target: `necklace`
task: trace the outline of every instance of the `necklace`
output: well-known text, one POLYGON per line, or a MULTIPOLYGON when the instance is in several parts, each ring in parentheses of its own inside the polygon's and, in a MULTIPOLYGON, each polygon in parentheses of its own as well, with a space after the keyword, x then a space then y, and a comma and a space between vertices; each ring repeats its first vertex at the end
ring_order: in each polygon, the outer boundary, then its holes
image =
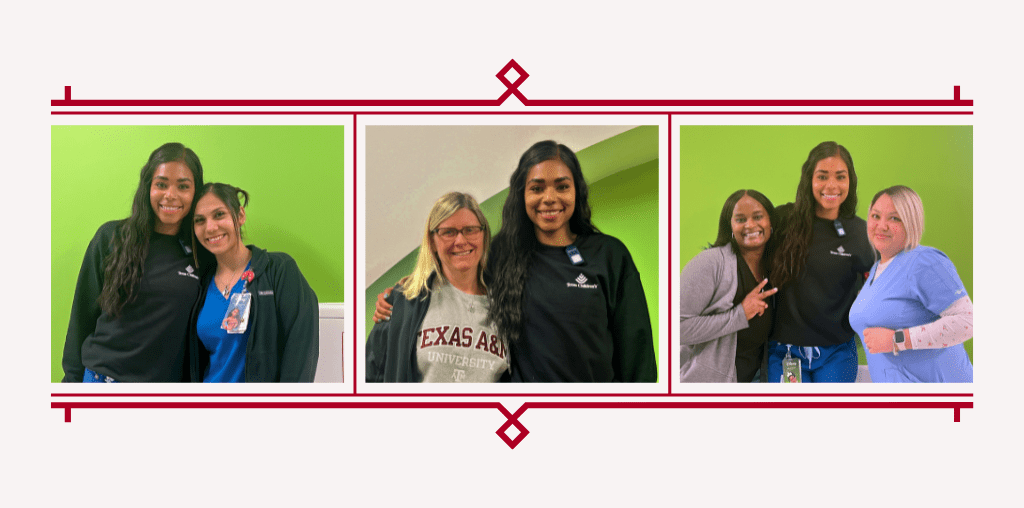
POLYGON ((231 276, 225 284, 222 293, 225 298, 228 298, 234 285, 238 281, 241 276, 242 272, 244 272, 244 267, 243 270, 236 272, 231 276))
POLYGON ((246 262, 242 269, 234 273, 228 280, 225 284, 224 288, 221 292, 224 298, 228 298, 234 285, 235 285, 242 275, 248 268, 251 257, 251 252, 247 257, 246 262))

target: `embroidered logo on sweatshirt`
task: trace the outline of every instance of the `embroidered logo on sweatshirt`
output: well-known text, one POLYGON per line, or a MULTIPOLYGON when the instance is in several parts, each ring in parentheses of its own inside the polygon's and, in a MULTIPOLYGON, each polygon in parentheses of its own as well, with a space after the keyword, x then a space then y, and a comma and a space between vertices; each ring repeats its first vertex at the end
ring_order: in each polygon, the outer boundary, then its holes
POLYGON ((844 257, 852 257, 852 254, 846 253, 844 247, 840 246, 835 250, 830 251, 831 255, 836 255, 844 257))
POLYGON ((585 275, 581 273, 578 277, 575 278, 575 282, 567 282, 567 287, 573 287, 587 289, 597 289, 599 285, 595 284, 585 284, 589 280, 585 275))
POLYGON ((178 271, 178 275, 190 277, 194 279, 199 280, 198 276, 194 274, 194 268, 189 264, 184 271, 178 271))

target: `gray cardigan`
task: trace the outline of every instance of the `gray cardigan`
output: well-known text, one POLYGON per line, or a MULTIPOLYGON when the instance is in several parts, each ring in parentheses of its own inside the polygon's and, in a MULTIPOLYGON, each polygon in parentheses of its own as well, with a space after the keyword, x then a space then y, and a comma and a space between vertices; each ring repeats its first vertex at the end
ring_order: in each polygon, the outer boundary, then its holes
POLYGON ((696 256, 683 268, 680 284, 680 382, 737 382, 735 363, 737 342, 737 331, 747 328, 748 324, 742 305, 734 305, 733 301, 738 287, 737 258, 730 245, 706 249, 696 256))

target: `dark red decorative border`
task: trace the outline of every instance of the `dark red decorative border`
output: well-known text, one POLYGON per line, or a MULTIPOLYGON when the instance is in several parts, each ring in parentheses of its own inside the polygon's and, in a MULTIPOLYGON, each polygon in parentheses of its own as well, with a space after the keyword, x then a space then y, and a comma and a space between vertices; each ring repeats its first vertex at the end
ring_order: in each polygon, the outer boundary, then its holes
MULTIPOLYGON (((72 99, 71 86, 65 86, 63 99, 51 100, 51 107, 138 107, 171 108, 176 110, 126 111, 122 110, 98 111, 66 110, 50 111, 54 115, 353 115, 353 186, 358 178, 358 115, 668 115, 668 187, 672 189, 672 115, 973 115, 973 110, 919 111, 864 110, 870 108, 915 107, 922 108, 973 108, 973 100, 960 99, 960 86, 954 86, 953 99, 839 100, 530 100, 518 89, 530 75, 514 60, 510 60, 495 76, 507 88, 497 99, 481 100, 224 100, 92 100, 72 99), (462 108, 501 107, 510 96, 515 96, 525 107, 652 108, 639 110, 575 111, 520 111, 367 110, 372 107, 462 108), (268 110, 226 111, 180 110, 201 107, 286 108, 290 107, 355 108, 359 110, 301 111, 268 110), (855 108, 859 110, 736 110, 698 111, 673 108, 855 108), (506 76, 512 69, 519 75, 511 83, 506 76)), ((359 393, 358 362, 353 362, 353 393, 50 393, 55 398, 99 397, 184 398, 317 397, 372 397, 381 398, 404 397, 585 397, 641 397, 654 400, 563 402, 559 401, 527 402, 512 414, 500 402, 470 402, 254 401, 127 401, 123 402, 53 401, 50 408, 64 409, 66 423, 71 421, 71 409, 120 408, 333 408, 345 409, 378 408, 497 408, 507 420, 495 433, 513 450, 530 432, 517 420, 528 408, 565 409, 659 408, 666 409, 783 408, 799 409, 878 408, 954 409, 954 422, 960 422, 960 410, 973 408, 973 401, 803 401, 781 400, 731 401, 683 401, 679 398, 730 397, 775 399, 872 397, 877 398, 974 398, 971 393, 672 393, 672 347, 667 362, 668 374, 667 393, 460 393, 446 394, 400 393, 359 393), (519 431, 515 438, 508 437, 506 432, 512 426, 519 431)), ((670 198, 667 203, 669 222, 669 259, 671 259, 672 210, 670 198)), ((354 201, 352 209, 354 227, 358 227, 357 205, 354 201)), ((352 320, 353 351, 357 350, 358 340, 352 320)), ((671 308, 667 310, 668 330, 672 330, 671 308)), ((353 274, 353 284, 358 292, 358 274, 353 274)), ((670 302, 672 293, 670 276, 668 292, 670 302)), ((357 248, 352 261, 356 265, 357 248)))
MULTIPOLYGON (((433 394, 411 393, 365 393, 360 396, 373 397, 406 397, 415 396, 446 397, 506 397, 510 398, 531 397, 608 397, 621 396, 657 398, 662 397, 795 397, 938 397, 972 397, 974 393, 676 393, 624 394, 577 393, 563 394, 525 393, 459 393, 453 394, 437 393, 433 394)), ((52 393, 51 397, 243 397, 348 397, 353 394, 341 393, 279 393, 52 393)))
POLYGON ((959 86, 954 86, 954 98, 950 100, 916 99, 881 100, 871 99, 811 100, 773 99, 733 100, 702 99, 588 100, 563 99, 545 100, 532 100, 525 97, 517 88, 530 76, 513 58, 495 75, 507 89, 495 100, 379 100, 375 99, 341 100, 332 99, 320 100, 254 100, 250 99, 178 100, 119 100, 113 99, 89 100, 71 99, 71 86, 65 86, 65 94, 63 99, 51 101, 51 106, 75 106, 92 107, 103 106, 126 107, 202 107, 223 106, 246 107, 370 107, 375 106, 398 107, 475 107, 500 106, 513 94, 525 106, 550 107, 656 107, 660 106, 681 107, 819 107, 950 107, 973 106, 973 100, 960 100, 959 86), (513 83, 505 77, 510 70, 514 70, 520 75, 513 83))
POLYGON ((514 413, 510 413, 501 403, 495 402, 224 402, 52 402, 51 408, 64 409, 65 422, 71 422, 71 409, 123 408, 138 409, 224 408, 243 409, 301 409, 305 408, 322 409, 383 409, 387 408, 410 409, 498 409, 506 418, 506 422, 497 429, 496 434, 513 450, 530 432, 518 419, 528 408, 559 409, 726 409, 730 408, 753 409, 867 409, 871 408, 890 409, 953 409, 953 422, 960 422, 960 410, 973 408, 973 402, 922 402, 912 401, 890 402, 812 402, 791 401, 709 402, 660 401, 656 402, 635 401, 603 402, 526 402, 514 413), (505 432, 514 425, 519 433, 514 437, 509 437, 505 432))

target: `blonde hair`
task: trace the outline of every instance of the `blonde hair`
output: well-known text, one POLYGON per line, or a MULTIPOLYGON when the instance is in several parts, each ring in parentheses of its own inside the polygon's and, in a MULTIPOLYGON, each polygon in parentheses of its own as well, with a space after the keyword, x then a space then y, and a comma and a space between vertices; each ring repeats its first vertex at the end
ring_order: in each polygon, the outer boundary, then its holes
POLYGON ((486 287, 483 278, 483 272, 486 265, 491 236, 489 225, 476 200, 468 194, 459 192, 450 192, 439 198, 434 204, 428 216, 416 264, 412 273, 400 282, 404 288, 403 295, 410 300, 419 297, 425 298, 430 291, 447 282, 438 255, 433 249, 432 238, 434 229, 461 209, 468 209, 475 215, 483 229, 482 255, 477 270, 477 278, 482 287, 486 287), (433 272, 439 274, 432 287, 427 286, 433 272))
POLYGON ((912 250, 920 246, 924 231, 924 217, 923 204, 918 194, 908 186, 897 185, 879 191, 871 201, 872 208, 881 195, 887 195, 891 198, 893 205, 903 224, 906 234, 905 244, 900 252, 912 250))

